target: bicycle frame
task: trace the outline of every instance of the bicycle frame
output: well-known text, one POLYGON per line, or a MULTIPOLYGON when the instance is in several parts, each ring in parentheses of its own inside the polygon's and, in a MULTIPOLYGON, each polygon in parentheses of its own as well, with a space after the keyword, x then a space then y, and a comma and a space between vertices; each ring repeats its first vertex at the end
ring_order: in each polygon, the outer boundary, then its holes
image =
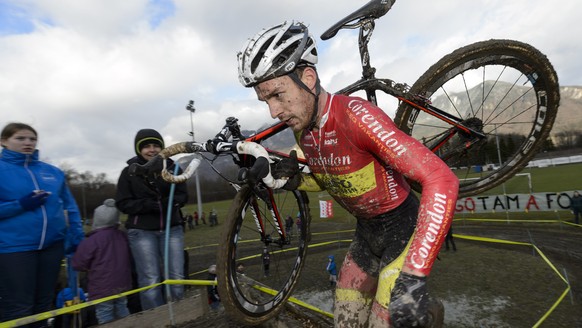
MULTIPOLYGON (((229 117, 221 131, 211 140, 205 143, 197 142, 186 142, 173 145, 163 150, 160 154, 162 159, 180 153, 192 153, 207 152, 215 155, 226 154, 238 154, 238 159, 233 157, 234 163, 242 170, 239 175, 244 180, 240 183, 229 181, 238 192, 242 183, 249 184, 253 189, 254 195, 261 198, 267 205, 274 220, 274 224, 279 235, 279 239, 273 239, 265 232, 265 220, 258 209, 256 198, 252 199, 250 206, 257 228, 261 235, 261 241, 267 245, 274 242, 282 246, 290 241, 284 228, 284 221, 280 214, 275 201, 273 187, 254 176, 260 172, 253 172, 257 159, 261 156, 266 157, 266 155, 249 152, 241 152, 237 145, 244 144, 259 144, 289 127, 283 122, 277 123, 246 138, 241 133, 237 118, 229 117)), ((163 164, 162 176, 165 180, 176 183, 184 182, 192 175, 200 163, 200 158, 194 158, 188 166, 184 173, 178 176, 174 176, 165 169, 165 160, 163 164)), ((276 161, 285 158, 289 158, 289 154, 266 148, 261 146, 272 161, 276 161)), ((298 161, 300 165, 307 165, 307 160, 299 157, 298 161)), ((281 187, 287 180, 282 180, 281 187)), ((146 164, 154 166, 153 162, 146 164)))
MULTIPOLYGON (((274 223, 278 234, 279 234, 279 240, 272 240, 265 230, 265 221, 257 207, 256 199, 254 199, 250 205, 257 228, 261 235, 261 241, 267 245, 272 242, 278 243, 281 246, 289 241, 289 237, 286 230, 284 228, 284 221, 275 203, 273 189, 265 187, 266 197, 261 197, 265 202, 269 204, 272 217, 276 218, 274 223)), ((254 142, 259 144, 264 141, 288 128, 287 124, 283 122, 279 122, 263 130, 259 131, 255 134, 249 137, 244 138, 243 140, 249 142, 254 142)), ((279 158, 289 158, 289 154, 273 150, 265 147, 265 150, 274 157, 279 158)), ((265 194, 256 189, 260 187, 255 184, 255 195, 259 196, 265 194)), ((252 165, 252 159, 247 159, 243 157, 242 161, 248 165, 252 165)), ((307 165, 307 161, 303 158, 298 158, 299 164, 307 165)), ((237 137, 242 137, 242 135, 238 135, 237 137)))
MULTIPOLYGON (((346 18, 324 33, 322 39, 333 36, 334 32, 341 28, 345 28, 352 29, 359 28, 359 40, 358 44, 362 70, 362 78, 338 91, 339 94, 349 94, 363 89, 366 93, 367 100, 378 106, 376 90, 380 90, 387 94, 397 98, 400 102, 404 102, 417 109, 435 117, 451 125, 451 128, 429 148, 432 152, 437 153, 442 146, 457 133, 463 133, 470 141, 464 145, 464 149, 468 149, 475 144, 482 140, 486 139, 486 135, 463 124, 462 120, 431 105, 429 100, 419 95, 408 94, 409 87, 407 84, 397 83, 391 79, 375 78, 376 69, 371 64, 370 56, 368 45, 374 30, 375 24, 374 20, 384 15, 390 8, 385 9, 378 14, 379 10, 373 10, 375 5, 386 5, 379 3, 375 4, 371 2, 369 5, 374 15, 365 16, 356 23, 352 24, 341 24, 352 17, 358 17, 358 12, 346 18)), ((447 159, 447 156, 439 155, 443 159, 447 159)), ((360 11, 366 12, 364 6, 360 11)))

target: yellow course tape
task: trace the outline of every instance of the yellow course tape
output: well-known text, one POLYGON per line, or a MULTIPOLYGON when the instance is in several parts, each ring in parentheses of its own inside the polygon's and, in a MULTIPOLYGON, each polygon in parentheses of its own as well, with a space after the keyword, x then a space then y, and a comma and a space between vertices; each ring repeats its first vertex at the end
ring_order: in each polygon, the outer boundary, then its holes
MULTIPOLYGON (((78 304, 55 310, 45 312, 5 322, 0 323, 0 328, 16 327, 34 322, 51 318, 60 315, 71 313, 90 306, 150 289, 164 284, 179 285, 196 285, 201 286, 216 285, 216 281, 204 280, 165 280, 163 282, 103 298, 78 304)), ((533 327, 539 327, 549 316, 561 302, 571 289, 569 283, 543 253, 539 248, 530 243, 512 241, 492 238, 454 234, 452 235, 457 238, 486 242, 518 245, 525 246, 532 246, 545 261, 567 285, 566 289, 547 312, 543 315, 533 327)), ((575 226, 582 227, 582 225, 578 225, 569 222, 556 220, 519 220, 485 219, 454 219, 456 220, 499 222, 556 223, 563 223, 575 226)), ((331 318, 334 315, 290 296, 288 301, 331 318)), ((309 245, 309 247, 317 247, 324 246, 335 243, 348 243, 352 241, 351 239, 343 239, 318 243, 309 245)), ((253 286, 257 289, 275 296, 276 291, 262 286, 253 286)), ((336 234, 342 232, 353 232, 354 230, 313 233, 313 235, 324 234, 336 234)), ((212 244, 210 245, 201 246, 186 248, 191 249, 212 246, 216 246, 219 244, 212 244)), ((249 256, 246 259, 254 258, 262 255, 260 254, 249 256)), ((252 242, 250 239, 243 242, 252 242)), ((207 272, 204 270, 197 273, 207 272)))
POLYGON ((549 267, 553 269, 560 279, 565 282, 567 286, 566 289, 558 299, 542 317, 538 321, 533 327, 539 327, 549 316, 561 302, 565 296, 570 291, 571 287, 568 281, 564 277, 556 268, 540 249, 536 246, 530 243, 511 241, 499 239, 472 236, 453 234, 454 237, 457 237, 462 239, 473 240, 496 243, 510 244, 528 246, 532 246, 540 256, 548 265, 549 267))

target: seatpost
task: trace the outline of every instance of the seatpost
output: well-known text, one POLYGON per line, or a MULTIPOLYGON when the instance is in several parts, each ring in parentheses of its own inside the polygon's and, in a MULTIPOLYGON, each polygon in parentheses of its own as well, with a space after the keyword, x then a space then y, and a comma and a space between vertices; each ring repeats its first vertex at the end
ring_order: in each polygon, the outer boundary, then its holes
POLYGON ((370 61, 370 57, 368 48, 368 44, 371 38, 373 31, 375 27, 375 23, 373 19, 370 19, 362 23, 359 32, 359 42, 358 42, 361 61, 363 77, 363 79, 374 79, 376 69, 371 66, 370 61))

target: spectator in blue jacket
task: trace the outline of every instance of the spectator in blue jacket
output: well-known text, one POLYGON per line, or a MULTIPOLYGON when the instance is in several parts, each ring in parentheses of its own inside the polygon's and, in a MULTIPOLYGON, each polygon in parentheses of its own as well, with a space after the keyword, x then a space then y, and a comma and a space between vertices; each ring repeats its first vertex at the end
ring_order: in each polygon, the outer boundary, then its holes
MULTIPOLYGON (((72 265, 75 270, 82 271, 88 271, 88 281, 87 290, 91 300, 95 300, 130 290, 132 285, 131 274, 131 260, 128 239, 126 233, 118 229, 120 221, 119 212, 115 206, 115 199, 106 199, 103 204, 95 209, 94 213, 92 230, 79 246, 72 260, 72 265)), ((129 314, 126 297, 120 297, 104 302, 95 305, 96 316, 99 324, 104 324, 125 317, 129 314)))
MULTIPOLYGON (((66 177, 61 169, 39 160, 39 153, 37 149, 38 133, 29 125, 21 123, 10 123, 5 126, 0 134, 0 142, 2 149, 0 156, 0 321, 6 321, 51 310, 62 260, 65 254, 72 254, 78 244, 84 237, 81 219, 77 205, 66 183, 66 177)), ((46 322, 38 322, 30 326, 42 326, 46 322)))
POLYGON ((328 258, 328 264, 326 268, 327 272, 328 270, 329 276, 330 286, 335 287, 337 282, 337 267, 335 262, 334 255, 329 255, 328 258))

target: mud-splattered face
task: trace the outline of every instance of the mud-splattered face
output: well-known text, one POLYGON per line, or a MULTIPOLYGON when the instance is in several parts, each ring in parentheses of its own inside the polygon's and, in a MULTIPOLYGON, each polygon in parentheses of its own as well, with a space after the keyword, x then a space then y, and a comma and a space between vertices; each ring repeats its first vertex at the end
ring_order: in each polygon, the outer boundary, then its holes
POLYGON ((314 96, 302 89, 288 76, 282 76, 258 84, 255 89, 259 100, 267 103, 270 111, 271 117, 276 118, 284 122, 295 132, 303 130, 309 125, 313 109, 314 96))

